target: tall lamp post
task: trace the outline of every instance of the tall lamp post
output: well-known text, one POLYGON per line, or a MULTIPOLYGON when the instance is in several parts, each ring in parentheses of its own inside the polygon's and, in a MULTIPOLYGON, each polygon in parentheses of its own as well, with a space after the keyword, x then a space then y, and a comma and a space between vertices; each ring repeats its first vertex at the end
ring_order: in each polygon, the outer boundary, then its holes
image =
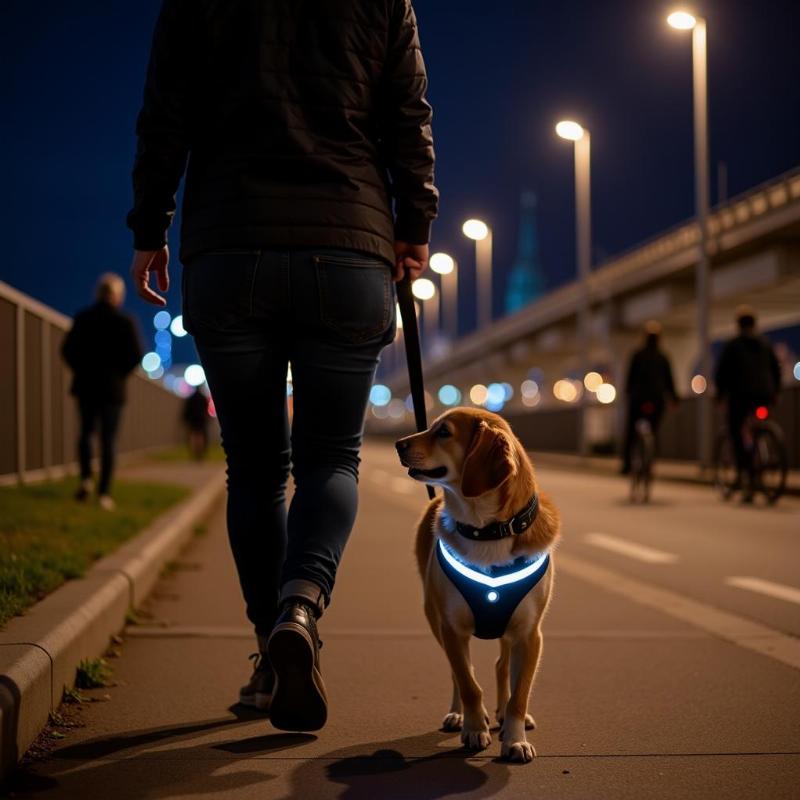
POLYGON ((443 324, 453 342, 458 337, 458 275, 456 262, 450 255, 442 252, 438 252, 431 255, 429 262, 431 269, 442 276, 441 281, 440 301, 442 306, 441 310, 443 324))
MULTIPOLYGON (((581 375, 586 376, 589 367, 588 356, 589 334, 589 298, 588 283, 591 267, 591 209, 590 186, 590 135, 588 130, 575 121, 569 120, 558 121, 555 129, 558 136, 574 143, 577 266, 580 286, 580 300, 578 314, 578 343, 581 375)), ((586 418, 587 393, 583 392, 580 403, 579 451, 582 457, 588 454, 588 444, 586 418)))
POLYGON ((475 241, 475 254, 477 278, 478 306, 478 328, 483 329, 492 322, 492 231, 486 223, 478 219, 469 219, 462 225, 462 231, 465 236, 475 241))
MULTIPOLYGON (((709 288, 710 267, 707 247, 709 204, 709 166, 707 76, 707 33, 705 20, 683 11, 677 11, 670 14, 667 19, 668 24, 676 30, 692 30, 694 156, 696 216, 699 228, 699 247, 696 276, 696 292, 698 339, 700 354, 700 371, 709 387, 712 369, 709 318, 710 295, 709 288)), ((698 398, 698 433, 700 466, 705 469, 710 465, 711 435, 711 406, 710 391, 708 387, 698 398)))

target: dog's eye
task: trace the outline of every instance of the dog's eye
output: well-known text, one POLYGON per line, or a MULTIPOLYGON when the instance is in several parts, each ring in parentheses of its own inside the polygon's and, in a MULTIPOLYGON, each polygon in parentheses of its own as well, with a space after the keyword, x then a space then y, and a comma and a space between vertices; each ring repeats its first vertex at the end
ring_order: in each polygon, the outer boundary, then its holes
POLYGON ((452 436, 451 432, 445 425, 441 425, 436 431, 436 437, 441 438, 448 438, 452 436))

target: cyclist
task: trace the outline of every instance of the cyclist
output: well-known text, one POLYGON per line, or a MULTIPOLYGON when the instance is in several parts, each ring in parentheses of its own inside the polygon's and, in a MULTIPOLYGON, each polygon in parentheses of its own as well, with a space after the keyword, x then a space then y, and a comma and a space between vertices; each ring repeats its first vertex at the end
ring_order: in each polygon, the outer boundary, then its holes
POLYGON ((716 370, 715 379, 718 401, 727 404, 727 412, 729 432, 734 445, 737 473, 734 489, 744 488, 742 502, 752 502, 754 484, 753 463, 743 437, 743 426, 748 417, 754 413, 759 406, 769 406, 773 404, 780 389, 781 381, 780 366, 771 344, 765 337, 757 333, 757 322, 755 310, 749 306, 741 306, 736 309, 735 317, 740 333, 729 341, 723 349, 716 370), (742 480, 746 474, 747 484, 743 487, 742 480))
POLYGON ((678 399, 675 391, 670 361, 659 345, 662 327, 659 322, 652 320, 644 325, 644 345, 633 354, 628 370, 626 385, 626 391, 628 398, 628 411, 621 474, 629 474, 631 467, 631 453, 637 421, 641 419, 648 419, 655 437, 667 400, 676 403, 678 399))

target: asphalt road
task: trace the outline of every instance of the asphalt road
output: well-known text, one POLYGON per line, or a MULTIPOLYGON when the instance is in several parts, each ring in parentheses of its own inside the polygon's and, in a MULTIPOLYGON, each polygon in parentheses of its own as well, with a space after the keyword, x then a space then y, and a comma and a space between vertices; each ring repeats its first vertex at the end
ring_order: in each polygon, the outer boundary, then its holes
MULTIPOLYGON (((79 716, 86 726, 68 733, 49 758, 34 764, 15 786, 17 797, 220 798, 592 798, 797 798, 800 790, 800 647, 799 502, 793 498, 772 509, 727 507, 705 488, 676 484, 657 485, 651 507, 630 507, 622 480, 541 467, 538 480, 562 508, 565 535, 556 555, 556 591, 544 628, 544 656, 530 705, 538 726, 531 736, 540 756, 527 766, 500 763, 498 741, 478 756, 461 752, 457 736, 438 730, 450 698, 447 663, 426 628, 412 554, 413 526, 425 502, 424 489, 406 477, 389 446, 370 443, 364 450, 359 518, 343 562, 332 606, 321 622, 323 667, 332 706, 328 726, 314 736, 277 733, 265 720, 232 705, 252 650, 220 513, 153 594, 145 624, 129 628, 115 665, 115 686, 92 693, 102 702, 83 705, 79 716)), ((473 660, 490 709, 495 701, 492 679, 496 642, 475 642, 473 660)))

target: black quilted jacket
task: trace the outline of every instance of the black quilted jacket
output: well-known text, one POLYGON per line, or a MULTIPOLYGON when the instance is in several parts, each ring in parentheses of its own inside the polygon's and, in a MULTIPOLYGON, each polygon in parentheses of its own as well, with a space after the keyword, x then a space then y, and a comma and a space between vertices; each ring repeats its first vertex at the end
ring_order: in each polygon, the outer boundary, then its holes
POLYGON ((411 0, 164 0, 155 31, 142 108, 137 121, 138 146, 133 173, 135 203, 127 218, 138 250, 162 248, 175 208, 175 193, 186 170, 180 255, 184 261, 199 252, 223 248, 336 246, 366 251, 394 263, 393 240, 427 243, 439 196, 434 186, 430 107, 424 98, 427 82, 411 0))

